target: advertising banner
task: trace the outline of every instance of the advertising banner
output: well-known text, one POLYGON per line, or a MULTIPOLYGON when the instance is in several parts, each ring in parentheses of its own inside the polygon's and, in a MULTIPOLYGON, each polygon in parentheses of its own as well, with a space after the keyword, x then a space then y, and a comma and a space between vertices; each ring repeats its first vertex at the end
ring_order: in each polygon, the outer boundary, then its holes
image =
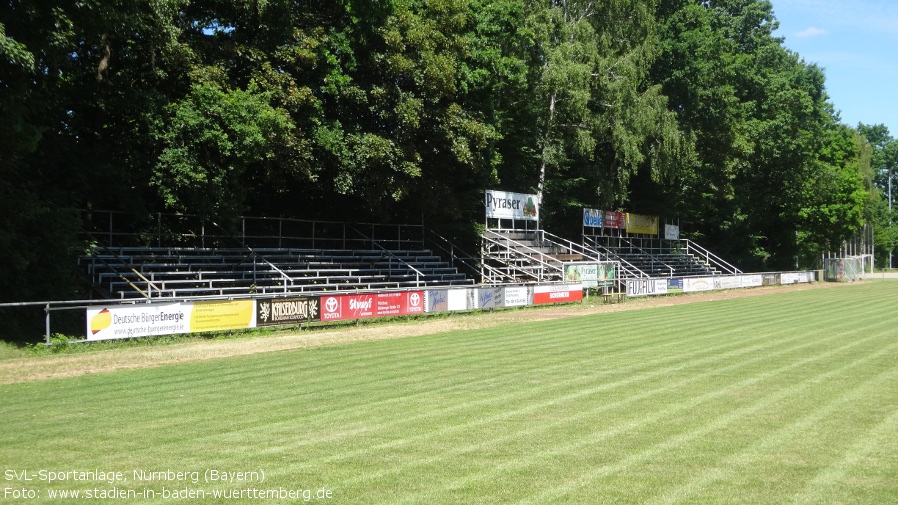
POLYGON ((184 333, 241 329, 256 327, 255 301, 251 300, 232 300, 234 301, 142 304, 104 308, 87 308, 86 313, 86 340, 99 340, 168 335, 184 333))
POLYGON ((659 220, 659 216, 651 216, 628 213, 626 215, 626 229, 627 233, 636 233, 643 234, 658 235, 659 220))
POLYGON ((564 281, 567 283, 582 283, 584 287, 596 287, 598 284, 598 263, 568 263, 564 265, 564 281))
POLYGON ((324 296, 320 298, 321 321, 333 321, 419 314, 424 313, 425 302, 423 291, 411 291, 407 292, 393 292, 324 296))
POLYGON ((740 276, 721 276, 714 278, 714 289, 727 289, 742 288, 742 280, 740 276))
POLYGON ((599 210, 583 208, 583 225, 586 227, 597 227, 599 228, 603 227, 603 211, 599 210))
POLYGON ((488 308, 500 308, 504 306, 504 287, 491 287, 489 288, 480 288, 476 289, 475 308, 485 309, 488 308))
POLYGON ((564 281, 567 283, 581 283, 584 287, 589 288, 612 285, 616 278, 616 263, 606 263, 568 263, 564 265, 564 281))
POLYGON ((786 284, 791 284, 799 282, 799 274, 795 272, 791 272, 787 273, 780 273, 780 283, 785 285, 786 284))
POLYGON ((656 295, 664 295, 668 294, 668 279, 627 279, 626 296, 628 297, 632 297, 656 295))
POLYGON ((613 284, 617 278, 617 263, 598 263, 597 280, 598 286, 609 286, 613 284))
POLYGON ((687 278, 683 279, 683 292, 690 292, 709 291, 714 289, 714 277, 700 277, 698 278, 687 278))
POLYGON ((255 300, 229 300, 222 301, 194 302, 190 322, 190 332, 222 331, 226 330, 251 328, 256 326, 255 313, 255 300))
POLYGON ((438 290, 426 290, 424 294, 425 298, 425 312, 444 312, 449 310, 449 305, 448 301, 449 289, 440 289, 438 290))
POLYGON ((682 293, 684 290, 683 283, 683 279, 675 279, 671 278, 667 280, 668 284, 667 290, 668 294, 675 294, 682 293))
POLYGON ((192 303, 166 303, 164 304, 141 304, 103 308, 87 308, 86 313, 87 328, 86 335, 87 340, 99 340, 168 335, 190 332, 190 319, 193 307, 192 303))
POLYGON ((504 306, 508 307, 525 306, 533 304, 533 287, 517 286, 509 286, 504 288, 504 306))
POLYGON ((470 308, 468 304, 468 294, 471 289, 465 288, 458 288, 454 289, 450 289, 448 295, 448 311, 457 311, 466 310, 470 308))
POLYGON ((501 191, 487 190, 485 193, 485 209, 487 218, 494 218, 538 221, 538 212, 537 199, 536 195, 514 193, 501 191))
POLYGON ((603 218, 603 224, 605 228, 618 229, 624 229, 626 225, 626 216, 624 213, 612 211, 605 211, 603 218))
POLYGON ((580 284, 567 284, 561 285, 536 286, 534 289, 534 305, 540 304, 555 303, 579 301, 582 300, 582 292, 583 286, 580 284))
POLYGON ((309 322, 316 322, 320 321, 319 297, 292 297, 288 298, 259 299, 256 303, 256 320, 258 326, 299 324, 309 322))
POLYGON ((457 288, 453 289, 448 289, 428 290, 424 292, 425 300, 425 312, 431 312, 458 311, 470 309, 468 301, 469 289, 465 288, 457 288))
POLYGON ((742 275, 742 287, 759 287, 763 285, 763 276, 759 274, 755 274, 751 275, 742 275))
POLYGON ((779 273, 769 273, 767 274, 762 274, 763 278, 763 285, 766 286, 776 285, 780 284, 779 273))
POLYGON ((679 240, 679 226, 669 224, 665 224, 665 239, 670 240, 679 240))

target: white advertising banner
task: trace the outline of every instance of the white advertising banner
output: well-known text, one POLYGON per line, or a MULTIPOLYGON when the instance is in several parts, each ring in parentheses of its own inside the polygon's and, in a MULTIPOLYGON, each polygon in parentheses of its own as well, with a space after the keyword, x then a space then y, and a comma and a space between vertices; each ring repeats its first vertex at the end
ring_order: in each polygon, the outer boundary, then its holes
POLYGON ((799 273, 782 273, 780 276, 780 284, 791 284, 799 282, 799 273))
POLYGON ((539 213, 536 195, 514 193, 501 191, 487 190, 485 193, 485 209, 487 218, 493 218, 538 221, 538 217, 539 213))
POLYGON ((754 275, 742 275, 742 287, 759 287, 763 285, 763 276, 759 274, 754 275))
POLYGON ((504 306, 504 288, 500 287, 491 287, 487 288, 480 288, 476 289, 475 308, 499 308, 504 306))
POLYGON ((509 286, 504 288, 505 289, 504 298, 504 307, 510 307, 525 306, 533 304, 533 293, 532 289, 524 286, 509 286))
POLYGON ((742 287, 742 281, 741 276, 737 276, 722 276, 714 278, 714 289, 733 289, 742 287))
POLYGON ((690 292, 709 291, 714 289, 714 277, 700 277, 696 278, 683 278, 683 292, 690 292))
POLYGON ((100 340, 169 335, 174 334, 251 328, 256 327, 255 300, 231 300, 185 303, 153 303, 86 309, 86 340, 100 340))
POLYGON ((467 302, 469 289, 465 288, 459 289, 450 289, 448 292, 448 298, 447 302, 449 311, 455 311, 466 310, 469 308, 467 302))
POLYGON ((665 239, 670 240, 679 240, 679 226, 675 225, 665 224, 665 239))
POLYGON ((427 290, 424 292, 425 302, 425 312, 431 313, 432 312, 443 312, 449 310, 448 297, 449 293, 449 289, 440 289, 436 290, 427 290))
POLYGON ((656 295, 664 295, 668 293, 668 279, 627 279, 626 296, 628 297, 632 297, 656 295))
POLYGON ((121 306, 99 309, 88 308, 86 313, 87 327, 87 340, 96 340, 169 335, 189 332, 192 304, 184 303, 169 303, 165 304, 145 304, 126 306, 121 306))

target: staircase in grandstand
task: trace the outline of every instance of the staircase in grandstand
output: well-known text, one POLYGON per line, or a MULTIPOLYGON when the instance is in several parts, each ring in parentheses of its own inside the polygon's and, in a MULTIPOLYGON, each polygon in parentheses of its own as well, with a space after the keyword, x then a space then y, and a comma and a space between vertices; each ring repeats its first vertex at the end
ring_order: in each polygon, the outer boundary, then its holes
POLYGON ((566 263, 588 261, 599 262, 598 254, 581 245, 556 236, 543 230, 486 230, 481 237, 482 277, 484 283, 495 284, 509 283, 552 282, 564 282, 564 268, 566 263))
POLYGON ((694 242, 686 239, 657 239, 645 241, 624 236, 610 237, 585 236, 583 241, 586 247, 599 253, 602 259, 621 262, 621 277, 626 278, 653 277, 681 277, 741 274, 740 270, 694 242))

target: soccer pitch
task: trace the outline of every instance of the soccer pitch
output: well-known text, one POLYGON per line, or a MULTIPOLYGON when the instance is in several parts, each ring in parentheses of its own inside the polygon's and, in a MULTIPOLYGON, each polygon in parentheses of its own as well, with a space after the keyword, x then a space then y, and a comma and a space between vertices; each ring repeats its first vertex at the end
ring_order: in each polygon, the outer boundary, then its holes
POLYGON ((696 303, 533 322, 514 322, 491 328, 400 339, 354 343, 0 386, 0 463, 3 467, 2 502, 15 503, 333 503, 367 504, 460 503, 898 503, 898 281, 877 280, 842 286, 771 294, 696 303), (80 493, 78 502, 59 493, 80 493))

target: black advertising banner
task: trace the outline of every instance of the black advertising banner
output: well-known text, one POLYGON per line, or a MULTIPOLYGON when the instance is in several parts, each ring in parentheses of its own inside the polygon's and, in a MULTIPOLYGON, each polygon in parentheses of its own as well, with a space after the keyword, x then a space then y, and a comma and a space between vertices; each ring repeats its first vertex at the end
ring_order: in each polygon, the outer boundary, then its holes
POLYGON ((320 312, 320 297, 292 297, 290 298, 257 299, 257 317, 256 321, 258 326, 298 324, 308 322, 317 322, 321 321, 320 312))

